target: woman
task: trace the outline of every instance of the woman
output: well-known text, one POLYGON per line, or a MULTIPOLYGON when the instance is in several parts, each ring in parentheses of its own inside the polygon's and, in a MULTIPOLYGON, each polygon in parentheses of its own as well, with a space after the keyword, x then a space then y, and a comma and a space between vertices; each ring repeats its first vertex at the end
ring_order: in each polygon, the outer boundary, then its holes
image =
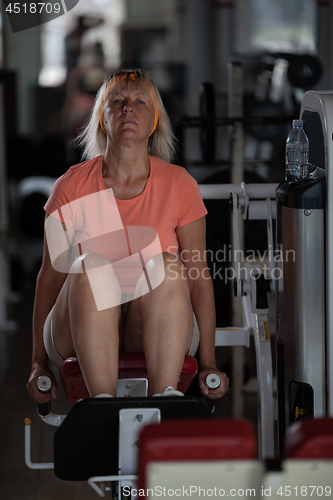
POLYGON ((215 311, 212 282, 205 259, 205 209, 196 181, 182 168, 169 163, 174 151, 174 140, 169 120, 156 87, 142 70, 117 72, 105 82, 99 91, 89 123, 79 138, 88 161, 70 168, 57 182, 46 205, 46 233, 43 262, 37 281, 34 311, 32 371, 27 386, 29 394, 40 404, 56 396, 57 388, 54 378, 48 367, 48 356, 58 368, 66 357, 77 355, 90 396, 116 396, 119 350, 145 353, 151 395, 183 395, 176 390, 185 353, 194 354, 198 344, 193 311, 200 329, 199 364, 199 382, 202 393, 213 399, 222 397, 228 388, 228 377, 215 367, 215 311), (52 378, 51 395, 38 392, 36 381, 41 374, 52 378), (206 376, 216 372, 221 378, 221 385, 216 390, 209 390, 205 383, 206 376), (75 262, 69 263, 72 244, 76 254, 75 262))

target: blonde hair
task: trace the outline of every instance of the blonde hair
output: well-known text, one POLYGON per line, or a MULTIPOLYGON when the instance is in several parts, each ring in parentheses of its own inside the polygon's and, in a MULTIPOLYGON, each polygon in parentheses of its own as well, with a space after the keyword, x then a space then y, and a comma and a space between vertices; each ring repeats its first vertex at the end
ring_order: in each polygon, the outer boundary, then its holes
POLYGON ((176 149, 176 139, 173 132, 170 121, 158 91, 155 85, 145 72, 139 69, 133 70, 118 70, 112 76, 107 77, 97 93, 93 110, 87 123, 75 141, 83 150, 83 159, 88 160, 105 153, 107 141, 107 137, 101 125, 101 118, 103 111, 104 105, 110 92, 115 85, 124 80, 133 80, 138 86, 143 88, 153 104, 155 112, 155 123, 156 127, 150 136, 148 142, 148 151, 150 155, 158 157, 168 162, 172 161, 175 155, 176 149))

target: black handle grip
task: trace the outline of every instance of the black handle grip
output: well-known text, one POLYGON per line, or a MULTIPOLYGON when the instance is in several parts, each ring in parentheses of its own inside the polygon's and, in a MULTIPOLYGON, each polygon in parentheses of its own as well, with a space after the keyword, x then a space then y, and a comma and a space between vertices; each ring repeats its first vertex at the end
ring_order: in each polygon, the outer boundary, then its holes
POLYGON ((45 403, 39 403, 37 408, 38 414, 42 417, 47 417, 51 412, 51 401, 49 401, 45 403))
MULTIPOLYGON (((52 384, 51 380, 49 377, 45 376, 40 376, 37 381, 37 385, 38 389, 42 392, 49 392, 51 388, 52 384)), ((49 401, 45 403, 39 403, 37 408, 38 414, 42 417, 47 417, 51 412, 51 401, 49 401)))

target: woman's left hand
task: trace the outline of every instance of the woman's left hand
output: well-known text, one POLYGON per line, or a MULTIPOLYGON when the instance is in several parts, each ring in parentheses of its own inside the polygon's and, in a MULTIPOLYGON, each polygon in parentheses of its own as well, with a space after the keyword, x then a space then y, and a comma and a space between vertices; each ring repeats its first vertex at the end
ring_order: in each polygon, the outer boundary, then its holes
POLYGON ((226 392, 229 386, 229 379, 226 374, 218 370, 216 366, 210 365, 204 365, 200 366, 198 375, 199 385, 202 393, 211 399, 218 399, 222 397, 226 392), (206 384, 206 380, 207 376, 212 374, 217 374, 220 378, 221 382, 219 386, 215 389, 209 389, 206 384))

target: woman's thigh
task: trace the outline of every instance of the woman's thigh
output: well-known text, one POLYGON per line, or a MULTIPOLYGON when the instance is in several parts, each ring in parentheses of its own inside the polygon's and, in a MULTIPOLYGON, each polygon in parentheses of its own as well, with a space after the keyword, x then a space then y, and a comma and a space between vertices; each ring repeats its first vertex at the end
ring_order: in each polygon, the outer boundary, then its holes
MULTIPOLYGON (((73 269, 75 272, 69 274, 61 290, 54 306, 53 319, 53 340, 57 350, 63 358, 76 355, 74 345, 73 334, 81 333, 73 330, 77 330, 75 322, 79 323, 84 322, 84 318, 88 320, 92 319, 93 323, 97 325, 100 320, 107 315, 113 328, 117 327, 119 332, 120 340, 122 339, 123 322, 120 304, 111 308, 105 310, 99 311, 96 305, 94 295, 91 289, 89 281, 84 273, 77 272, 80 263, 78 258, 73 269)), ((111 287, 115 283, 110 283, 111 287)))
POLYGON ((143 334, 142 311, 142 306, 141 302, 142 296, 131 301, 125 315, 122 318, 123 349, 127 352, 143 352, 143 334))
MULTIPOLYGON (((175 318, 173 304, 174 297, 183 298, 184 307, 184 316, 186 316, 186 310, 190 310, 189 327, 190 330, 188 342, 190 347, 193 334, 193 326, 192 309, 188 285, 184 272, 183 265, 176 255, 163 253, 164 267, 164 271, 165 277, 162 283, 154 289, 141 295, 140 290, 141 283, 145 284, 145 279, 144 274, 141 276, 134 294, 135 299, 132 300, 128 308, 123 325, 123 343, 125 351, 130 352, 140 352, 144 351, 143 333, 143 316, 149 314, 155 315, 160 313, 161 317, 169 308, 169 314, 175 318)), ((153 258, 148 265, 161 265, 160 259, 155 260, 153 258)), ((143 285, 142 289, 146 288, 143 285)))
POLYGON ((52 326, 53 341, 56 349, 60 355, 64 358, 75 356, 75 351, 71 334, 68 305, 69 287, 69 278, 68 276, 59 294, 54 306, 52 326))
MULTIPOLYGON (((143 331, 142 301, 143 296, 132 300, 125 315, 122 320, 123 347, 125 352, 144 352, 143 331)), ((195 318, 193 316, 193 327, 190 333, 188 343, 189 350, 191 348, 191 355, 193 355, 192 350, 196 351, 198 346, 199 338, 198 328, 195 322, 195 318), (196 338, 193 338, 194 333, 196 338), (193 343, 193 350, 192 348, 193 343)), ((168 304, 164 304, 162 309, 167 310, 168 308, 168 304)), ((146 301, 145 307, 149 307, 149 300, 146 301)), ((172 316, 172 307, 169 312, 172 316)), ((148 314, 152 313, 154 312, 148 310, 148 314)))

